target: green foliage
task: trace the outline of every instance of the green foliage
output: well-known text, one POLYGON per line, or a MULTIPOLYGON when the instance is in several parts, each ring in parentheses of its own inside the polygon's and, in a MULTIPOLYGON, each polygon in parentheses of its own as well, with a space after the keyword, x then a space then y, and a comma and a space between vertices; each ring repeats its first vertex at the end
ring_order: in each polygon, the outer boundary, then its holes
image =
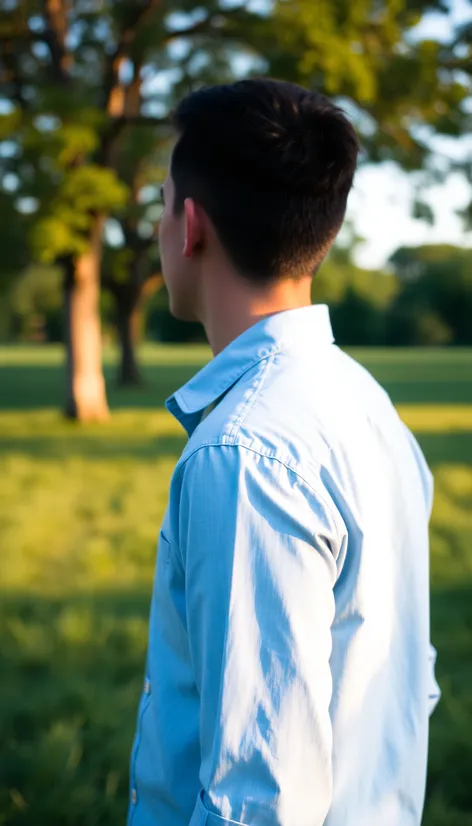
MULTIPOLYGON (((361 103, 370 103, 375 99, 377 92, 376 76, 378 39, 388 34, 394 22, 391 12, 392 3, 384 3, 385 13, 382 20, 375 21, 372 16, 372 5, 370 0, 356 0, 350 3, 306 2, 291 4, 282 0, 278 5, 276 24, 280 26, 280 38, 282 47, 298 56, 297 71, 304 83, 310 85, 314 77, 322 77, 322 83, 327 93, 333 95, 340 94, 351 95, 361 103), (365 36, 366 24, 370 17, 371 24, 371 36, 374 42, 365 36)), ((392 42, 397 39, 396 31, 392 42)))
POLYGON ((10 323, 13 328, 13 335, 18 339, 29 338, 36 334, 44 337, 48 341, 62 341, 62 307, 63 303, 62 286, 62 274, 60 268, 31 265, 17 279, 8 297, 10 310, 10 323))
POLYGON ((432 245, 413 248, 399 248, 389 261, 394 272, 389 275, 381 272, 361 270, 352 263, 348 251, 335 247, 314 279, 312 297, 316 303, 326 302, 331 306, 333 324, 339 343, 349 345, 371 345, 386 344, 398 346, 423 345, 427 346, 458 345, 472 345, 472 251, 447 245, 432 245))
POLYGON ((4 295, 17 275, 28 263, 28 255, 27 240, 30 227, 30 220, 28 216, 20 213, 14 208, 13 200, 10 195, 0 191, 0 248, 1 252, 0 263, 0 298, 4 295))
POLYGON ((119 209, 124 205, 127 194, 127 187, 120 182, 114 170, 92 164, 88 164, 72 170, 66 178, 59 194, 58 200, 59 204, 63 203, 79 213, 86 214, 96 212, 108 212, 119 209))
POLYGON ((256 48, 259 35, 270 73, 319 88, 329 94, 351 99, 370 118, 358 119, 366 157, 375 162, 393 159, 408 171, 423 168, 431 152, 430 146, 419 137, 419 127, 427 127, 434 132, 457 135, 469 131, 469 117, 461 104, 470 95, 471 85, 466 76, 455 73, 451 65, 457 61, 458 45, 453 37, 446 46, 430 40, 420 42, 409 36, 409 31, 430 10, 445 11, 443 3, 411 2, 407 0, 388 0, 379 4, 366 0, 356 0, 350 3, 301 0, 296 3, 278 0, 269 23, 270 35, 261 26, 252 41, 256 48))
POLYGON ((31 234, 31 243, 33 256, 39 261, 45 263, 50 263, 62 257, 69 255, 79 256, 88 250, 88 240, 85 234, 76 230, 85 230, 91 224, 88 216, 77 228, 78 219, 74 217, 69 226, 63 219, 65 214, 61 216, 53 216, 40 219, 35 225, 31 234))
MULTIPOLYGON (((62 62, 50 44, 61 41, 61 33, 52 32, 41 5, 31 1, 6 8, 1 26, 5 45, 1 58, 9 84, 0 94, 15 98, 13 110, 0 116, 0 139, 12 138, 18 150, 14 156, 0 160, 0 172, 15 171, 21 184, 18 194, 39 199, 32 236, 32 253, 50 261, 67 254, 77 255, 87 247, 90 218, 98 209, 119 219, 133 251, 149 240, 149 227, 159 213, 142 194, 161 177, 168 161, 170 132, 165 117, 178 97, 201 84, 233 79, 235 58, 247 57, 249 70, 295 80, 356 103, 358 114, 367 112, 369 124, 364 131, 365 118, 358 119, 367 158, 375 162, 393 158, 408 170, 424 167, 431 150, 418 136, 420 125, 445 134, 459 134, 468 130, 468 115, 462 104, 471 91, 466 79, 468 65, 457 49, 470 47, 466 26, 455 43, 417 42, 408 33, 429 10, 445 10, 441 0, 315 0, 277 0, 258 12, 217 0, 168 2, 145 5, 122 0, 112 4, 71 4, 64 27, 69 49, 62 62), (117 183, 127 184, 131 196, 126 202, 117 183), (460 59, 462 75, 449 66, 460 59), (25 36, 33 28, 35 37, 25 36)), ((420 198, 416 216, 428 217, 420 198)))
POLYGON ((314 303, 326 303, 330 306, 333 326, 337 341, 342 345, 377 345, 386 343, 386 322, 388 310, 398 292, 399 284, 395 277, 381 272, 364 270, 354 265, 350 256, 350 250, 335 246, 314 278, 312 296, 314 303))
POLYGON ((443 245, 431 245, 415 248, 401 248, 392 257, 391 262, 402 284, 397 299, 392 308, 392 343, 395 343, 395 335, 407 344, 427 343, 452 343, 458 345, 472 344, 472 251, 443 245), (397 317, 402 319, 404 328, 395 334, 395 320, 397 317))
MULTIPOLYGON (((171 472, 185 441, 181 427, 161 408, 165 398, 209 359, 208 348, 160 348, 145 346, 141 356, 149 381, 148 390, 137 390, 132 397, 114 389, 109 398, 116 411, 108 427, 72 427, 50 409, 61 392, 62 353, 59 349, 17 348, 0 350, 0 384, 2 388, 0 420, 0 453, 2 458, 0 531, 2 679, 0 683, 0 821, 7 826, 110 826, 124 822, 127 804, 129 759, 144 668, 157 533, 166 505, 171 472)), ((382 381, 408 423, 409 405, 415 402, 415 430, 435 473, 436 493, 431 532, 432 636, 438 651, 437 675, 444 695, 431 723, 428 795, 423 826, 470 826, 472 751, 469 733, 472 724, 471 613, 472 467, 472 424, 452 433, 438 417, 431 426, 431 402, 467 410, 472 403, 472 351, 391 351, 383 349, 354 354, 382 381)))
MULTIPOLYGON (((445 245, 433 245, 416 248, 401 248, 391 258, 392 273, 363 270, 352 263, 350 248, 335 246, 314 279, 312 297, 314 303, 327 303, 330 307, 336 338, 341 345, 388 345, 403 346, 417 345, 430 346, 471 344, 472 286, 472 251, 445 245)), ((168 342, 205 341, 202 325, 179 322, 170 315, 167 291, 162 288, 152 299, 146 309, 146 335, 153 340, 168 342)), ((10 316, 10 333, 20 338, 31 325, 27 318, 43 313, 41 296, 45 284, 41 269, 30 268, 19 282, 19 290, 11 292, 12 296, 24 295, 21 312, 11 299, 4 304, 4 309, 10 316)), ((105 248, 103 271, 112 278, 115 285, 127 286, 133 258, 133 251, 126 247, 117 249, 105 248)), ((61 241, 61 232, 67 230, 64 220, 56 222, 49 218, 40 225, 43 236, 39 239, 43 249, 71 249, 70 238, 61 241)), ((107 325, 115 315, 108 299, 106 305, 103 298, 102 316, 107 325)), ((72 229, 80 243, 82 226, 78 225, 79 214, 71 211, 72 229)), ((46 310, 46 319, 55 312, 46 310)))
POLYGON ((413 217, 419 220, 423 220, 430 225, 434 225, 434 213, 430 205, 420 200, 415 200, 413 207, 413 217))
POLYGON ((149 303, 146 312, 146 323, 145 325, 147 337, 153 341, 158 341, 166 343, 173 343, 177 342, 186 343, 202 342, 206 341, 205 332, 201 324, 194 322, 182 322, 171 315, 169 309, 169 300, 168 293, 165 287, 157 293, 149 303))
POLYGON ((12 111, 6 114, 0 114, 0 142, 10 137, 16 133, 21 122, 21 114, 19 109, 13 109, 12 111))
POLYGON ((395 278, 380 271, 364 270, 354 264, 351 257, 352 249, 343 248, 335 245, 313 280, 312 298, 315 303, 321 303, 336 304, 342 301, 348 289, 350 289, 361 297, 365 297, 376 307, 380 309, 388 306, 398 291, 398 284, 395 278))
POLYGON ((31 237, 34 254, 43 262, 52 262, 68 254, 79 255, 87 250, 89 242, 87 231, 92 227, 95 214, 120 209, 126 202, 127 188, 118 178, 113 170, 90 164, 73 168, 64 179, 63 183, 45 216, 37 220, 31 237))
POLYGON ((133 252, 127 248, 115 250, 106 250, 104 256, 104 272, 111 273, 113 281, 117 284, 124 284, 129 280, 130 269, 133 258, 133 252))
POLYGON ((99 140, 97 133, 91 128, 80 123, 73 123, 69 124, 64 124, 57 133, 58 150, 57 159, 58 164, 66 169, 75 162, 78 157, 86 156, 94 152, 98 148, 99 140))

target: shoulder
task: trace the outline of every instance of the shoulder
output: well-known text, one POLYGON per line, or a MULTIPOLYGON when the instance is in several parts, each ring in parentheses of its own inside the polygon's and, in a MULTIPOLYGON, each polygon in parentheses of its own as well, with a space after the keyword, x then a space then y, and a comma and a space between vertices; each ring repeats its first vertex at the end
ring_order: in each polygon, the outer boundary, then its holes
MULTIPOLYGON (((181 462, 185 463, 194 452, 205 446, 224 445, 251 449, 261 455, 272 455, 290 462, 291 447, 286 428, 300 412, 300 395, 306 394, 306 384, 303 380, 304 365, 301 359, 294 358, 292 354, 282 351, 277 351, 262 359, 235 382, 211 411, 206 412, 203 419, 193 432, 181 457, 181 462)), ((299 428, 301 439, 305 435, 299 428)), ((311 431, 310 438, 314 435, 311 431)))
POLYGON ((219 466, 224 464, 226 473, 233 473, 243 466, 273 475, 277 466, 283 466, 311 485, 316 485, 322 469, 328 462, 330 449, 325 438, 324 425, 316 421, 316 403, 311 397, 311 385, 303 380, 304 362, 284 352, 277 352, 256 364, 228 391, 216 406, 198 425, 188 442, 176 467, 176 475, 200 474, 215 479, 219 466))
POLYGON ((238 518, 245 519, 249 511, 256 511, 276 521, 282 532, 289 530, 288 524, 294 522, 305 525, 309 535, 322 534, 329 537, 333 548, 340 548, 346 533, 346 526, 329 492, 323 483, 321 474, 305 473, 293 458, 280 452, 254 448, 238 440, 230 444, 219 441, 213 444, 199 444, 177 466, 171 489, 174 505, 180 512, 180 520, 196 519, 207 524, 219 522, 221 517, 229 518, 237 512, 238 518))

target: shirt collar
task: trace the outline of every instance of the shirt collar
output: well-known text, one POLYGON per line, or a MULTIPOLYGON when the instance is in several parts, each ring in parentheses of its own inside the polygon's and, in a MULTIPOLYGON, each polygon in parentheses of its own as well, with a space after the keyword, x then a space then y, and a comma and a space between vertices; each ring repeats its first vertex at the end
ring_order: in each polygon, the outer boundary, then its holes
POLYGON ((324 305, 314 305, 276 313, 263 319, 247 329, 206 365, 186 384, 166 400, 165 404, 170 413, 176 417, 190 434, 200 421, 202 411, 221 396, 246 372, 260 361, 285 349, 298 344, 311 351, 314 346, 330 344, 334 342, 328 307, 324 305))

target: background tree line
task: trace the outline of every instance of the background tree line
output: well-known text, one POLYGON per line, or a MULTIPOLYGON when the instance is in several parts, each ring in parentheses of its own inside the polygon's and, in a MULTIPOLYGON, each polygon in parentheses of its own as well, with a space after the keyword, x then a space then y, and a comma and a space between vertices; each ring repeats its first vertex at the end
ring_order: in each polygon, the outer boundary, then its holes
MULTIPOLYGON (((461 136, 471 130, 470 100, 472 71, 472 24, 454 31, 448 43, 417 39, 411 31, 429 10, 448 12, 440 0, 333 0, 328 4, 312 0, 264 0, 236 3, 225 0, 179 0, 0 0, 0 287, 3 296, 0 320, 5 336, 64 341, 67 359, 66 414, 77 419, 102 419, 109 414, 101 366, 101 316, 120 344, 119 379, 124 382, 140 381, 133 343, 141 330, 158 339, 200 338, 200 328, 184 328, 168 317, 155 237, 161 210, 157 189, 165 173, 171 140, 168 113, 178 98, 199 84, 226 81, 242 75, 267 74, 315 87, 338 99, 354 120, 363 142, 363 163, 394 162, 411 174, 418 196, 413 207, 416 218, 434 219, 422 193, 430 183, 441 181, 457 166, 472 180, 471 163, 446 161, 434 149, 434 135, 461 136)), ((399 250, 392 258, 390 275, 362 271, 353 264, 348 250, 337 247, 315 281, 314 300, 328 300, 340 344, 470 344, 470 253, 445 247, 399 250)), ((470 220, 472 208, 466 208, 463 219, 470 220)))
MULTIPOLYGON (((349 250, 338 245, 333 250, 316 277, 313 286, 313 300, 330 304, 337 343, 349 346, 472 346, 472 250, 443 245, 399 248, 393 255, 385 272, 361 269, 354 264, 349 250)), ((3 341, 64 343, 66 334, 62 298, 61 273, 58 267, 31 264, 16 279, 4 304, 0 324, 0 336, 3 341)), ((135 307, 133 318, 132 341, 146 339, 168 343, 205 341, 204 331, 200 325, 179 322, 169 314, 167 291, 163 287, 157 291, 150 278, 150 296, 142 287, 140 304, 135 307)), ((110 295, 105 291, 101 295, 100 312, 104 337, 109 342, 121 342, 116 320, 116 309, 110 295)), ((131 372, 121 360, 116 378, 122 383, 139 381, 139 372, 132 346, 131 372)))

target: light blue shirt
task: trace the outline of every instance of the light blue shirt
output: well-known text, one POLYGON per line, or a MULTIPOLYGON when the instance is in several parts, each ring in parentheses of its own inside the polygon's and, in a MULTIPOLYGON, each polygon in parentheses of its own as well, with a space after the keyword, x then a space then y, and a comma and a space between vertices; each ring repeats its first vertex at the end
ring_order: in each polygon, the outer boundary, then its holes
POLYGON ((399 418, 389 398, 368 372, 334 345, 327 307, 315 306, 279 313, 261 321, 238 337, 165 404, 188 431, 189 440, 172 477, 168 507, 160 535, 150 626, 148 659, 131 762, 130 826, 323 826, 419 826, 424 800, 428 736, 428 717, 439 695, 433 672, 434 649, 429 646, 429 573, 428 524, 432 503, 432 478, 416 441, 399 418))

